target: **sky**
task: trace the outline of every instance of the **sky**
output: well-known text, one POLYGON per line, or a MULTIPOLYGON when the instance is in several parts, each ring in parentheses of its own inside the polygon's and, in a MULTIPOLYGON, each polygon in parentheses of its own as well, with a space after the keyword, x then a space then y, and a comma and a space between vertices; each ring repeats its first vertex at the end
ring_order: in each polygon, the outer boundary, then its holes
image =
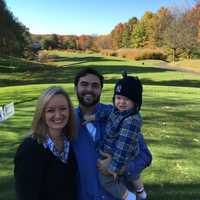
POLYGON ((51 33, 62 35, 80 35, 84 34, 95 35, 109 34, 116 25, 121 22, 123 23, 128 22, 129 18, 136 17, 139 19, 143 16, 146 11, 150 11, 155 13, 163 6, 168 7, 183 6, 185 7, 190 6, 195 2, 192 0, 5 0, 7 7, 11 10, 15 17, 27 27, 31 33, 36 34, 53 34, 51 33))

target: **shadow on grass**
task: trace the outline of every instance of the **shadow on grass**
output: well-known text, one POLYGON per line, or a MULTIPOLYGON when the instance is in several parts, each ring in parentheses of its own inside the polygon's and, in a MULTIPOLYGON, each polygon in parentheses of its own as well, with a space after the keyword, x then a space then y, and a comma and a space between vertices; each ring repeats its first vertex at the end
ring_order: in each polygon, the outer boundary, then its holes
MULTIPOLYGON (((148 200, 195 200, 199 200, 200 198, 200 192, 199 187, 200 189, 200 184, 198 183, 184 184, 179 184, 173 183, 175 184, 167 183, 162 183, 158 184, 154 183, 156 184, 145 184, 145 186, 148 192, 148 200)), ((12 176, 7 176, 5 177, 0 177, 1 180, 0 185, 0 191, 1 191, 0 195, 0 199, 3 200, 14 200, 16 199, 15 195, 14 182, 14 177, 12 176)))
POLYGON ((123 60, 118 59, 114 58, 116 59, 112 59, 100 56, 81 56, 83 57, 79 56, 71 57, 58 56, 57 58, 49 59, 49 61, 58 62, 66 61, 69 62, 74 62, 83 63, 92 62, 107 61, 123 62, 123 60))
MULTIPOLYGON (((38 71, 40 71, 44 69, 44 68, 47 69, 52 68, 51 65, 43 64, 44 63, 34 62, 18 58, 14 58, 12 57, 10 58, 5 58, 7 59, 1 58, 0 59, 0 72, 3 73, 16 73, 20 72, 23 73, 33 71, 33 72, 38 71)), ((57 68, 57 66, 54 66, 54 68, 57 68)))
POLYGON ((0 177, 0 192, 1 190, 0 195, 0 200, 16 200, 15 188, 14 183, 14 177, 12 176, 2 176, 4 177, 0 177))
POLYGON ((179 80, 175 80, 163 81, 154 81, 150 79, 142 79, 142 83, 146 85, 153 85, 168 86, 184 87, 195 87, 200 88, 200 80, 187 80, 189 79, 185 80, 183 79, 179 80))
POLYGON ((148 196, 148 200, 189 200, 199 200, 200 198, 200 192, 199 187, 200 189, 200 183, 183 184, 179 184, 173 183, 175 184, 169 183, 163 183, 159 184, 154 183, 156 184, 145 184, 145 186, 148 192, 149 198, 148 196))
POLYGON ((14 106, 21 104, 34 101, 38 99, 38 97, 34 97, 32 98, 25 98, 22 100, 18 101, 14 103, 16 105, 14 106))
MULTIPOLYGON (((26 71, 22 74, 22 78, 18 79, 13 76, 13 78, 1 78, 0 87, 7 86, 27 85, 31 84, 35 84, 68 83, 73 83, 74 77, 77 72, 81 69, 88 67, 92 67, 95 68, 105 76, 109 74, 110 75, 114 73, 116 77, 109 78, 105 80, 105 83, 115 83, 118 78, 121 77, 121 72, 126 69, 128 73, 136 75, 143 73, 158 73, 170 71, 170 70, 151 67, 126 66, 121 65, 115 66, 108 65, 102 66, 92 66, 88 65, 84 66, 76 66, 72 65, 74 66, 62 67, 47 66, 37 69, 37 71, 35 67, 35 70, 30 70, 31 74, 26 71)), ((170 86, 189 87, 200 87, 200 80, 181 80, 159 81, 154 81, 150 79, 141 79, 142 83, 146 85, 170 86)))
MULTIPOLYGON (((15 73, 19 72, 23 73, 28 72, 38 72, 46 70, 50 70, 53 71, 61 68, 56 65, 51 65, 43 63, 38 62, 34 62, 17 58, 5 59, 0 58, 0 72, 3 73, 15 73)), ((122 62, 123 60, 112 59, 108 59, 103 57, 87 56, 83 56, 85 57, 62 57, 51 59, 50 59, 47 61, 54 62, 60 62, 64 61, 69 62, 75 62, 75 63, 63 65, 64 66, 71 66, 78 65, 83 63, 96 62, 105 61, 109 61, 122 62)))

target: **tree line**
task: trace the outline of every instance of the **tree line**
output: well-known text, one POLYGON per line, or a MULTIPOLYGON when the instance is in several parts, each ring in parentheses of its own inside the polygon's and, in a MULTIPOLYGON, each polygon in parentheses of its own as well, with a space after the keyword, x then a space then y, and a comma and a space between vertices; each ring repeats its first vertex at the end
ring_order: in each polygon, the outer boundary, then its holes
POLYGON ((196 3, 192 8, 184 9, 185 10, 178 8, 170 9, 166 7, 162 7, 155 13, 147 11, 140 19, 133 17, 126 22, 117 24, 108 35, 83 35, 79 36, 73 35, 59 35, 55 34, 47 35, 38 35, 30 34, 27 28, 21 23, 17 19, 7 7, 4 0, 0 0, 0 55, 9 55, 26 56, 31 52, 35 53, 41 49, 53 49, 88 50, 98 51, 102 49, 112 49, 116 50, 122 48, 160 48, 173 55, 173 59, 179 55, 190 57, 199 51, 200 31, 200 1, 196 1, 196 3))
POLYGON ((146 47, 151 48, 156 48, 154 47, 162 48, 170 50, 171 49, 173 53, 173 58, 175 59, 177 52, 184 53, 189 57, 199 48, 200 34, 200 1, 198 1, 194 7, 190 9, 186 10, 182 10, 178 8, 171 9, 163 7, 160 8, 157 13, 147 12, 144 13, 143 17, 139 20, 135 17, 131 18, 127 23, 120 23, 112 30, 111 34, 112 44, 112 48, 116 49, 121 48, 142 48, 146 47))

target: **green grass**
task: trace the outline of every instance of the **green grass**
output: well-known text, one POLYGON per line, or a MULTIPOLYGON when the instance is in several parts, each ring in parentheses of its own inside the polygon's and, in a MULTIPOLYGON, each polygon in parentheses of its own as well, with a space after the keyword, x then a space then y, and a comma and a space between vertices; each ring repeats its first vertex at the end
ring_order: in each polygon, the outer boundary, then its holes
MULTIPOLYGON (((73 89, 73 78, 75 73, 81 68, 90 66, 99 69, 105 76, 105 84, 102 97, 102 101, 110 104, 113 91, 113 84, 120 76, 121 70, 126 69, 131 75, 136 75, 140 77, 144 85, 142 113, 144 125, 143 130, 146 140, 153 154, 154 159, 151 167, 145 170, 143 174, 144 183, 149 194, 149 200, 188 200, 200 200, 200 162, 199 158, 200 152, 200 125, 199 121, 200 105, 200 77, 198 75, 153 67, 158 63, 153 61, 142 64, 141 61, 133 62, 118 58, 110 57, 103 57, 97 54, 67 54, 63 52, 59 52, 60 58, 46 64, 34 63, 30 63, 25 60, 18 60, 17 65, 14 60, 4 60, 0 59, 0 105, 14 100, 16 108, 15 115, 0 125, 0 200, 15 200, 13 173, 13 157, 17 147, 28 131, 30 127, 37 97, 44 89, 53 84, 57 84, 62 86, 69 92, 74 104, 77 105, 77 101, 73 89), (12 65, 7 64, 12 61, 12 65), (6 67, 11 65, 12 68, 6 67)), ((58 52, 50 52, 54 54, 58 52)))

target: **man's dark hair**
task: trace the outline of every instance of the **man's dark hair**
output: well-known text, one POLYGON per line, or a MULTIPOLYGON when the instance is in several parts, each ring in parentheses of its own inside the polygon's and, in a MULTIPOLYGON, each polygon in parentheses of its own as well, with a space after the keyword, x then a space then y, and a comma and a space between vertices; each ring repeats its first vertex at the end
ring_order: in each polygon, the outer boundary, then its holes
POLYGON ((80 78, 85 76, 89 74, 91 74, 97 76, 99 78, 101 86, 102 89, 103 87, 103 83, 104 79, 103 75, 102 75, 96 70, 92 68, 85 68, 81 70, 76 74, 76 75, 74 79, 74 85, 77 86, 80 78))

